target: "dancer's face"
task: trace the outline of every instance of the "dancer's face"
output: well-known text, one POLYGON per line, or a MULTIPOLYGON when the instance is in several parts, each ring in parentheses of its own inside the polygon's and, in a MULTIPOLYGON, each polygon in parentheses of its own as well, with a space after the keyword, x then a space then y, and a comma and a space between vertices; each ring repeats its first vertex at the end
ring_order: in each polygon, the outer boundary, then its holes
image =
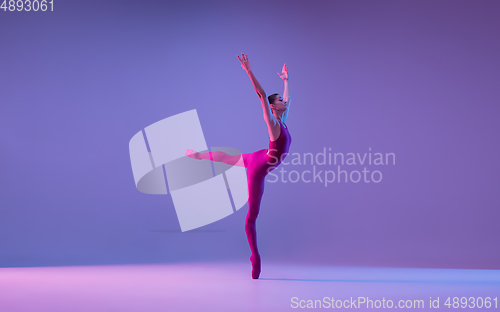
POLYGON ((288 107, 287 106, 283 101, 283 98, 280 96, 276 96, 272 105, 275 111, 276 110, 278 112, 282 112, 286 111, 288 107))

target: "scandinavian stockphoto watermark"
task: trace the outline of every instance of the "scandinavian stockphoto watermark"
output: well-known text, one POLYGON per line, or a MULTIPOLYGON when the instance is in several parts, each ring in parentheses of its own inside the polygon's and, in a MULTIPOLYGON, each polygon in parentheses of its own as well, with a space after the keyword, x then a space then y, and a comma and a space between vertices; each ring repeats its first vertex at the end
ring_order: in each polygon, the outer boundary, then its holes
MULTIPOLYGON (((187 156, 185 150, 192 149, 200 152, 217 151, 232 155, 242 155, 238 149, 226 147, 208 147, 205 138, 196 109, 165 118, 147 126, 133 135, 129 142, 129 152, 133 176, 137 190, 146 194, 170 194, 182 232, 198 228, 222 219, 236 212, 246 204, 248 199, 247 177, 245 167, 238 165, 220 162, 200 161, 187 156)), ((335 182, 366 183, 378 183, 382 181, 382 166, 395 165, 395 153, 389 153, 369 152, 361 154, 333 152, 325 147, 321 153, 292 153, 283 158, 280 165, 268 173, 266 180, 271 183, 281 181, 285 183, 292 182, 316 183, 327 186, 335 182)), ((272 159, 268 159, 271 165, 277 164, 279 160, 271 155, 272 159)))
MULTIPOLYGON (((308 183, 318 183, 323 184, 326 188, 329 184, 336 183, 381 183, 383 176, 380 166, 396 165, 396 157, 395 153, 389 153, 373 152, 370 146, 368 152, 360 153, 354 153, 332 152, 331 146, 327 149, 325 146, 322 152, 312 153, 298 153, 296 152, 283 155, 281 165, 275 170, 269 171, 266 180, 271 183, 281 182, 284 183, 295 183, 299 182, 308 183)), ((280 159, 274 156, 269 156, 273 159, 269 162, 272 165, 277 164, 280 159)))

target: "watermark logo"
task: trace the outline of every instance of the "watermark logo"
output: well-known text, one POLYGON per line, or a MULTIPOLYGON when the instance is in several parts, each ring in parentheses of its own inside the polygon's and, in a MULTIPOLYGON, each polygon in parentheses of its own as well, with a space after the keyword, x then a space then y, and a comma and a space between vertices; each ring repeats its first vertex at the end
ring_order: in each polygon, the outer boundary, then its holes
POLYGON ((332 152, 331 147, 328 148, 324 147, 322 152, 314 153, 296 153, 284 154, 280 159, 276 157, 268 163, 272 165, 280 163, 279 170, 269 171, 265 181, 272 183, 280 182, 285 183, 319 183, 326 187, 330 184, 335 183, 381 183, 383 176, 380 166, 396 165, 396 157, 395 153, 373 153, 370 147, 366 153, 352 153, 332 152), (357 168, 360 164, 364 169, 357 168))
MULTIPOLYGON (((186 156, 185 151, 191 149, 202 153, 209 152, 196 110, 192 110, 163 119, 148 126, 134 135, 129 143, 129 148, 132 170, 136 186, 139 191, 148 194, 171 194, 180 226, 183 232, 198 228, 224 218, 242 208, 248 202, 247 176, 245 168, 214 161, 202 161, 186 156)), ((372 152, 371 148, 363 154, 333 152, 325 147, 321 153, 285 153, 279 158, 273 153, 268 153, 268 173, 265 180, 270 183, 280 182, 285 183, 316 183, 325 187, 337 183, 380 183, 383 177, 381 166, 395 165, 396 159, 395 153, 386 153, 372 152), (363 166, 362 170, 356 166, 363 166)), ((209 151, 220 151, 230 155, 242 155, 237 149, 225 147, 212 147, 209 151)))
MULTIPOLYGON (((136 186, 140 192, 148 194, 170 194, 172 198, 182 232, 192 230, 225 218, 245 205, 248 199, 246 173, 245 168, 218 163, 195 160, 185 155, 186 148, 202 152, 208 149, 197 113, 195 109, 166 118, 148 126, 134 135, 129 143, 129 150, 132 170, 136 186)), ((241 154, 238 150, 226 147, 211 147, 211 151, 222 151, 229 154, 241 154)))

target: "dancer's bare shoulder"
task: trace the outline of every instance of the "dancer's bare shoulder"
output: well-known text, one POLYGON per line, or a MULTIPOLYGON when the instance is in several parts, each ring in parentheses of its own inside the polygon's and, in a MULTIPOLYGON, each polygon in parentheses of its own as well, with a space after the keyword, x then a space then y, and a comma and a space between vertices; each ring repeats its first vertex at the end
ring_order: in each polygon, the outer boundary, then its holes
POLYGON ((272 117, 266 122, 267 124, 268 129, 269 137, 271 141, 276 141, 279 137, 281 133, 281 128, 279 122, 274 116, 275 115, 271 115, 272 117))

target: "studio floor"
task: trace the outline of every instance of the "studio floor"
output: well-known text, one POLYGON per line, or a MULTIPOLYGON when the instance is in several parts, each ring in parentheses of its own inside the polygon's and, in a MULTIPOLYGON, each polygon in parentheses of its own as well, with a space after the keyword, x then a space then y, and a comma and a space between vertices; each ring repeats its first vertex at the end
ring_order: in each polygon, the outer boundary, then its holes
POLYGON ((252 280, 250 276, 250 263, 231 262, 227 263, 202 263, 99 266, 43 267, 0 268, 0 312, 27 311, 46 312, 107 311, 142 311, 146 312, 207 311, 286 311, 319 309, 352 310, 377 310, 410 309, 442 311, 458 310, 471 311, 500 311, 500 270, 343 267, 284 265, 276 263, 264 263, 260 280, 252 280))

